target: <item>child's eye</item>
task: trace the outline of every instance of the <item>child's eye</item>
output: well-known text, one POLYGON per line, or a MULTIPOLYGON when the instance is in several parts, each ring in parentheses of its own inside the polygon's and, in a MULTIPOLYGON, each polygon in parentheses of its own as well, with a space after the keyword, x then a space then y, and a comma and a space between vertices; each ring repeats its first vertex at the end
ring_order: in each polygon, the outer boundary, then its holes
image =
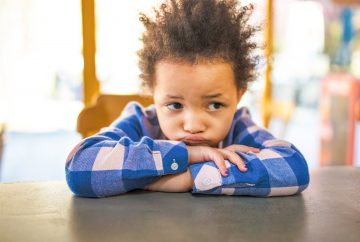
POLYGON ((172 103, 165 105, 169 108, 167 109, 174 110, 178 110, 182 108, 183 107, 182 104, 178 103, 172 103))
POLYGON ((208 106, 211 111, 215 111, 223 107, 224 105, 222 103, 216 102, 212 102, 214 103, 210 103, 209 106, 208 106))

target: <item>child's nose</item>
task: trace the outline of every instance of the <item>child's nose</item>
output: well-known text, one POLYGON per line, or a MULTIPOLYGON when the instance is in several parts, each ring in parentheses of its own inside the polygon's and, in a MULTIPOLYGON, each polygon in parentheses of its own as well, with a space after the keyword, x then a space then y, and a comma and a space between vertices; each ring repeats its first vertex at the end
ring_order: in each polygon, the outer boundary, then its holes
POLYGON ((206 127, 205 123, 201 120, 200 116, 202 116, 198 113, 193 113, 186 115, 184 122, 184 131, 194 134, 196 133, 200 133, 205 131, 206 127))

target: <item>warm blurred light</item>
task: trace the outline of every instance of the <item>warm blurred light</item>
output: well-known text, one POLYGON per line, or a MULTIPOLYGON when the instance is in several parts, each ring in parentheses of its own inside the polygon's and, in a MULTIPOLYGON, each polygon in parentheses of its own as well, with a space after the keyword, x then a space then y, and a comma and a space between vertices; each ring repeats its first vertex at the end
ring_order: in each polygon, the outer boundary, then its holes
POLYGON ((291 53, 298 55, 302 55, 317 54, 323 52, 324 46, 324 21, 323 10, 321 4, 317 2, 313 1, 296 1, 292 3, 290 9, 289 18, 287 28, 287 32, 285 44, 285 51, 291 53))
POLYGON ((360 51, 357 51, 352 54, 351 71, 359 80, 360 78, 360 51))
POLYGON ((148 15, 151 11, 151 6, 156 6, 161 1, 157 0, 146 0, 128 1, 109 0, 105 1, 96 1, 96 34, 97 42, 96 67, 97 77, 101 84, 101 93, 111 93, 124 94, 137 93, 140 85, 139 74, 136 51, 141 48, 141 42, 139 39, 143 30, 143 26, 139 20, 139 13, 144 12, 148 15))
POLYGON ((45 131, 63 129, 74 129, 74 123, 69 124, 70 119, 73 123, 81 104, 79 94, 81 88, 83 64, 82 60, 81 21, 80 1, 66 0, 49 1, 45 0, 13 0, 9 1, 0 1, 0 121, 6 122, 7 131, 45 131))

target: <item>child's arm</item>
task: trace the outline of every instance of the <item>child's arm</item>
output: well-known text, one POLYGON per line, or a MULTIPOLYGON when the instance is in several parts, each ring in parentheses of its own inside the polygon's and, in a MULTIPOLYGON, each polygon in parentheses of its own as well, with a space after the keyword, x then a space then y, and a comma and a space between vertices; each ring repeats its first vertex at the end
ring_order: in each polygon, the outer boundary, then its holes
POLYGON ((153 191, 168 192, 187 192, 191 191, 194 184, 193 181, 189 168, 186 172, 178 174, 169 175, 165 175, 155 182, 149 185, 145 186, 145 190, 153 191))
MULTIPOLYGON (((234 145, 228 149, 221 149, 203 146, 187 146, 189 160, 189 164, 194 164, 203 162, 213 160, 222 175, 226 175, 227 172, 224 160, 227 159, 238 167, 240 171, 244 172, 248 171, 242 160, 234 151, 234 149, 245 153, 252 152, 256 153, 260 151, 258 149, 241 145, 234 145)), ((165 192, 186 192, 191 191, 194 185, 194 182, 190 172, 190 169, 187 172, 179 174, 173 175, 167 175, 162 177, 154 183, 149 185, 144 188, 147 190, 165 192)))
MULTIPOLYGON (((262 196, 279 196, 290 195, 302 192, 308 186, 309 180, 309 175, 306 161, 302 155, 295 146, 286 141, 276 139, 266 130, 254 124, 248 115, 241 114, 236 117, 234 121, 235 124, 232 129, 233 135, 231 142, 234 144, 241 144, 261 149, 259 153, 246 153, 239 151, 237 152, 248 168, 247 172, 242 172, 234 165, 229 162, 225 162, 230 176, 221 176, 214 162, 209 162, 190 165, 190 168, 194 181, 193 193, 239 195, 262 196)), ((230 146, 228 149, 236 151, 230 146)))
POLYGON ((188 168, 188 156, 185 144, 181 142, 177 142, 162 140, 155 140, 148 137, 146 126, 150 125, 149 123, 143 124, 141 122, 148 119, 145 118, 143 112, 139 106, 134 104, 129 117, 120 120, 110 127, 103 131, 80 142, 71 152, 68 157, 66 164, 66 180, 71 190, 78 196, 93 197, 101 197, 121 194, 136 189, 141 189, 157 180, 162 176, 170 174, 176 174, 186 172, 188 168))

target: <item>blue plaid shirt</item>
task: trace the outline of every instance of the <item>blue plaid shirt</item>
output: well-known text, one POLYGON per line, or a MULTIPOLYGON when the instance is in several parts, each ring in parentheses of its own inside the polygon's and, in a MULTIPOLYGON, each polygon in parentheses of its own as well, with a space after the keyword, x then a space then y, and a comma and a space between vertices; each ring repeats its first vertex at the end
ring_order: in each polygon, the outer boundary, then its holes
POLYGON ((189 165, 186 145, 182 142, 166 140, 160 128, 154 105, 144 108, 137 103, 132 102, 127 105, 120 117, 109 127, 103 129, 95 135, 81 141, 69 154, 66 164, 66 180, 71 190, 78 196, 93 197, 103 197, 121 194, 136 189, 140 189, 158 180, 161 176, 185 172, 189 167, 194 181, 193 193, 262 196, 280 196, 297 194, 301 192, 308 186, 309 176, 307 164, 302 154, 289 142, 277 139, 266 130, 258 126, 251 120, 248 109, 240 107, 235 114, 230 131, 220 145, 224 147, 234 144, 239 144, 259 148, 260 153, 238 153, 246 164, 248 171, 242 172, 232 163, 225 161, 229 176, 222 177, 214 162, 210 161, 189 165))

